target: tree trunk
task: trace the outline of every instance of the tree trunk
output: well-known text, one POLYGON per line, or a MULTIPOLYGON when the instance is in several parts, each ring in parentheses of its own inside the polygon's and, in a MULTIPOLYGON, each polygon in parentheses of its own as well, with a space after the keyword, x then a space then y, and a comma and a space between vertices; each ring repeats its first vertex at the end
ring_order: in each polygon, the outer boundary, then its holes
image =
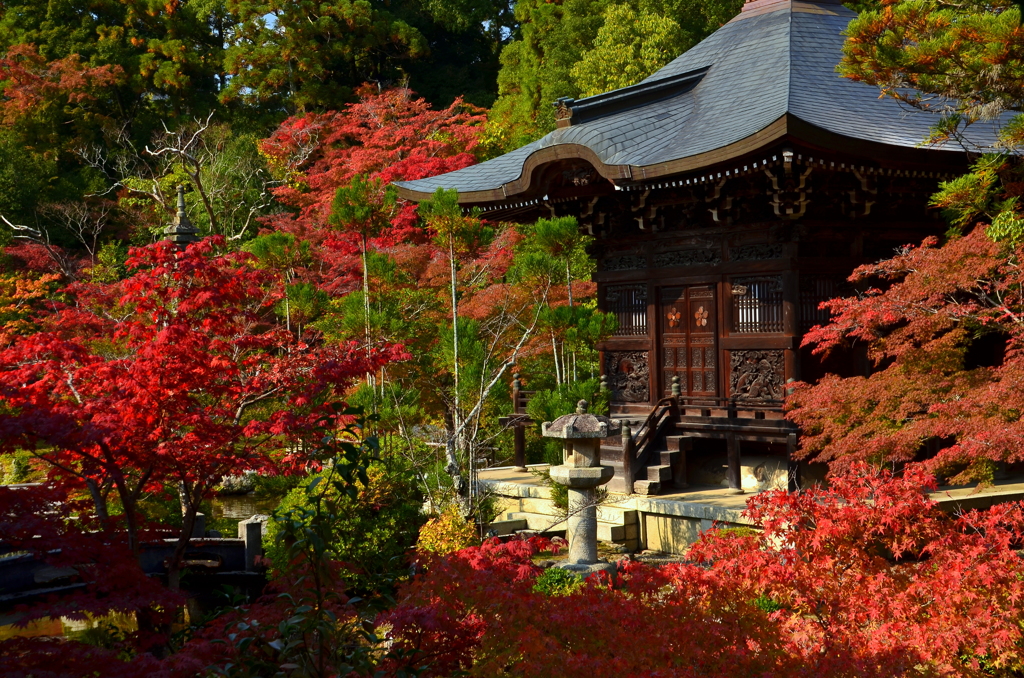
MULTIPOLYGON (((453 433, 446 448, 450 445, 458 450, 462 450, 461 440, 462 436, 461 417, 460 382, 459 349, 458 315, 457 298, 457 270, 454 249, 454 235, 449 235, 449 250, 451 285, 452 318, 453 324, 453 370, 454 390, 453 433)), ((457 472, 457 459, 450 455, 448 460, 449 466, 455 462, 457 472)))
POLYGON ((201 494, 198 488, 185 482, 180 482, 178 490, 182 508, 182 526, 177 543, 168 564, 168 587, 172 590, 179 590, 182 564, 190 542, 195 524, 199 503, 197 499, 201 494))
POLYGON ((105 526, 109 518, 109 513, 106 499, 99 485, 92 478, 87 478, 86 483, 95 506, 97 516, 105 526))

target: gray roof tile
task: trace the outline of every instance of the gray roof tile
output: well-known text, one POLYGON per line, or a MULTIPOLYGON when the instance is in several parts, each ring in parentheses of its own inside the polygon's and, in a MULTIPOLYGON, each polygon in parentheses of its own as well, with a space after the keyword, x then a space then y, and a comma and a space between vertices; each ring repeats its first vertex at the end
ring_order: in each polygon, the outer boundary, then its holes
MULTIPOLYGON (((650 85, 704 68, 708 69, 695 86, 672 96, 556 130, 539 140, 488 162, 436 177, 399 183, 403 188, 431 194, 439 185, 464 192, 495 189, 520 177, 525 160, 536 150, 561 144, 579 144, 590 148, 605 164, 644 166, 690 157, 732 144, 760 131, 787 113, 815 126, 846 137, 904 147, 919 146, 936 120, 932 115, 908 109, 893 99, 879 99, 877 88, 842 78, 834 70, 841 57, 842 31, 856 14, 838 4, 781 1, 775 11, 743 13, 644 81, 650 85)), ((976 142, 986 146, 993 141, 997 122, 975 126, 976 142)))

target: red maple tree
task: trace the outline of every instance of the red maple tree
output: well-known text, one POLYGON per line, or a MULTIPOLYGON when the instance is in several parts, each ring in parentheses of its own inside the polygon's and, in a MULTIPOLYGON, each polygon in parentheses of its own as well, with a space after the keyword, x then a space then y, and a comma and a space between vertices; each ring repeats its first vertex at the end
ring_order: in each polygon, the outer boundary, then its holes
POLYGON ((1019 244, 993 241, 982 224, 966 235, 954 237, 942 245, 932 237, 918 247, 909 247, 892 259, 858 268, 850 279, 867 290, 860 296, 827 301, 834 318, 830 324, 812 329, 803 340, 821 354, 852 343, 867 345, 874 368, 870 376, 845 378, 829 374, 816 385, 798 384, 789 401, 789 417, 802 427, 801 453, 840 469, 857 459, 902 462, 926 458, 930 469, 953 482, 990 479, 994 464, 1024 462, 1024 425, 1019 416, 1024 407, 1024 335, 1021 258, 1024 250, 1019 244))
MULTIPOLYGON (((429 104, 406 88, 394 88, 381 91, 367 84, 360 92, 360 100, 342 110, 294 116, 284 121, 270 137, 262 142, 262 150, 274 169, 286 179, 286 183, 274 191, 278 200, 297 212, 275 215, 267 223, 275 229, 294 233, 302 238, 320 242, 329 235, 328 221, 337 189, 348 184, 355 175, 361 175, 383 187, 396 180, 412 180, 461 169, 477 162, 474 153, 486 119, 483 111, 458 99, 445 109, 433 110, 429 104)), ((413 206, 407 206, 392 220, 396 231, 384 234, 393 241, 408 235, 416 220, 413 206)))
POLYGON ((80 56, 75 54, 48 63, 34 44, 13 45, 0 59, 0 80, 6 82, 0 102, 0 113, 5 123, 13 123, 29 113, 37 116, 41 114, 62 115, 69 113, 97 115, 97 110, 89 110, 90 104, 94 103, 104 89, 124 79, 123 68, 109 65, 93 67, 84 65, 80 56))
POLYGON ((64 290, 73 302, 42 320, 43 331, 18 339, 0 353, 0 438, 6 448, 28 449, 48 467, 52 481, 88 489, 102 525, 126 530, 128 549, 137 552, 144 521, 138 506, 143 493, 171 488, 180 495, 184 520, 171 567, 173 581, 190 537, 200 501, 209 495, 222 476, 247 471, 271 473, 303 471, 316 460, 317 442, 304 441, 305 432, 321 429, 353 378, 403 354, 398 347, 356 352, 352 346, 311 344, 300 341, 276 322, 271 308, 281 298, 283 282, 274 270, 255 268, 249 254, 223 251, 224 240, 212 237, 181 251, 167 241, 133 251, 127 263, 133 274, 116 284, 76 283, 64 290), (110 492, 119 500, 122 518, 107 509, 110 492))

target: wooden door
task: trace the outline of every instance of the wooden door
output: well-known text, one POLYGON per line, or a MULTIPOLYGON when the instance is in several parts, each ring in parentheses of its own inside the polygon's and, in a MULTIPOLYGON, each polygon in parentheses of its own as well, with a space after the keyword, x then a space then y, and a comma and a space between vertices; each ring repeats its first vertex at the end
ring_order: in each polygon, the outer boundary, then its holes
POLYGON ((718 397, 717 308, 714 285, 701 285, 696 286, 660 288, 660 351, 662 388, 665 395, 670 395, 672 378, 678 375, 682 395, 694 397, 718 397))

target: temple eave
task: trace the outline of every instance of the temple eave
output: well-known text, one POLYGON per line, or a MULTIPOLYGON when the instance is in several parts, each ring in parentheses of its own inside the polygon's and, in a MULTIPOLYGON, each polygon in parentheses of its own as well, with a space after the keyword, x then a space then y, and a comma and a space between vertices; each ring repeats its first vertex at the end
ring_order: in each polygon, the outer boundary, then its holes
MULTIPOLYGON (((770 147, 786 142, 797 144, 810 151, 840 153, 891 169, 904 170, 925 165, 940 173, 958 170, 960 158, 946 149, 896 146, 844 136, 809 123, 790 113, 786 113, 762 129, 729 145, 707 152, 647 165, 605 164, 591 148, 578 144, 559 144, 539 149, 527 157, 518 178, 490 189, 459 192, 459 203, 468 206, 489 206, 490 210, 515 210, 547 202, 548 198, 534 180, 538 171, 556 162, 564 160, 578 160, 586 163, 615 190, 628 190, 655 180, 681 176, 714 168, 725 168, 732 162, 757 162, 756 155, 770 151, 770 147)), ((427 200, 433 193, 397 186, 400 198, 416 202, 427 200)), ((730 176, 739 172, 739 168, 723 170, 730 176)), ((575 198, 585 197, 582 190, 575 198)))

